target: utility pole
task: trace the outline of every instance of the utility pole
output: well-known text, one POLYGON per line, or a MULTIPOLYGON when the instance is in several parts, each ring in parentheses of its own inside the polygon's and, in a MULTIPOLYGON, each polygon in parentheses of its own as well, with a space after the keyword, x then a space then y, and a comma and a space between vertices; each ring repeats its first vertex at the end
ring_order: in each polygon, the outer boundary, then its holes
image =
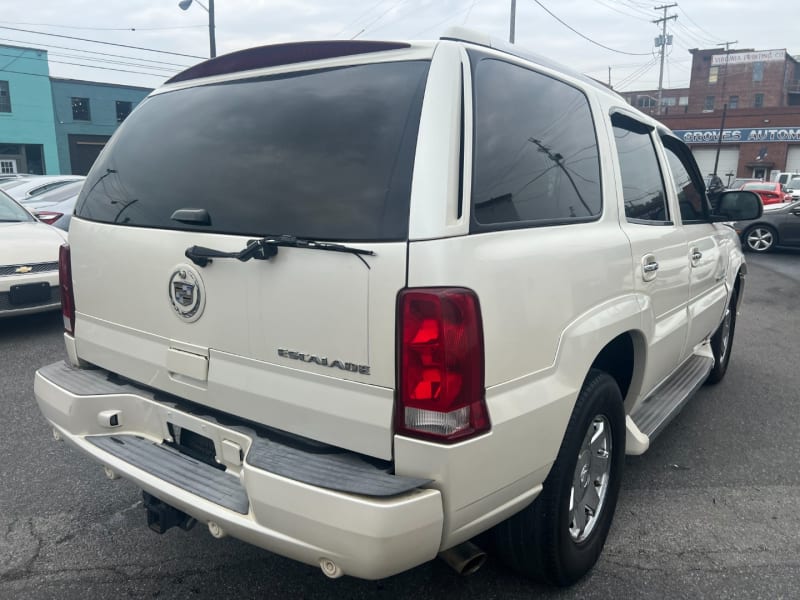
POLYGON ((657 98, 658 98, 657 114, 661 115, 661 109, 663 82, 663 76, 665 57, 665 53, 667 42, 666 25, 669 20, 677 19, 677 15, 667 16, 667 9, 678 6, 676 2, 672 4, 659 6, 654 8, 654 10, 663 10, 664 17, 651 22, 662 25, 660 66, 658 90, 657 98))
POLYGON ((516 0, 511 0, 510 23, 509 42, 513 44, 515 41, 515 29, 516 7, 516 0))
POLYGON ((725 92, 730 45, 738 43, 738 41, 731 41, 718 44, 720 46, 725 46, 725 56, 724 69, 722 77, 722 84, 721 93, 723 104, 723 108, 720 128, 718 138, 715 157, 713 176, 716 177, 718 168, 719 158, 721 150, 728 104, 725 99, 725 92))

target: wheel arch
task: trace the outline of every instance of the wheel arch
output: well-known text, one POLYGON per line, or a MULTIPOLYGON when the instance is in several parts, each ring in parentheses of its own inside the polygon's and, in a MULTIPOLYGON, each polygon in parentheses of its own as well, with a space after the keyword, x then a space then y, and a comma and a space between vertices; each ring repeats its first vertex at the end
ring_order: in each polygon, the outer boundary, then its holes
POLYGON ((646 353, 646 343, 643 333, 637 330, 631 330, 619 334, 602 348, 592 363, 589 370, 596 369, 606 372, 616 381, 622 396, 626 414, 630 411, 633 403, 638 394, 636 391, 641 387, 644 360, 646 353))

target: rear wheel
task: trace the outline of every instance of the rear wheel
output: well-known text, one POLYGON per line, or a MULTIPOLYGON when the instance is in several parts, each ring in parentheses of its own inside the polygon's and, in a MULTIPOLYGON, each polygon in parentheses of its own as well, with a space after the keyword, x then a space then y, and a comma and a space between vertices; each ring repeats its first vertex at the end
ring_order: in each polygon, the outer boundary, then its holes
POLYGON ((777 241, 777 233, 772 227, 765 225, 755 225, 746 231, 745 236, 745 245, 748 250, 761 253, 770 251, 774 246, 777 241))
POLYGON ((710 344, 715 360, 714 366, 710 372, 705 384, 715 384, 721 381, 725 375, 729 363, 732 344, 735 330, 737 301, 738 294, 735 288, 731 295, 730 301, 726 309, 722 322, 712 337, 710 344))
POLYGON ((625 420, 620 391, 615 380, 604 372, 592 369, 589 373, 578 398, 555 462, 538 498, 525 509, 495 528, 495 540, 498 553, 512 568, 534 579, 557 585, 568 585, 580 579, 593 567, 602 550, 610 527, 618 496, 624 459, 625 420))

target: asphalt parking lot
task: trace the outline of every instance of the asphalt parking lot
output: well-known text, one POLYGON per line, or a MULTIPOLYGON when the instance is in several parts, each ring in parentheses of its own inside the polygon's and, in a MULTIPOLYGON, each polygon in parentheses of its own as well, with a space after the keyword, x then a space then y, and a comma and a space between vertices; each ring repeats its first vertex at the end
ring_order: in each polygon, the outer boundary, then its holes
POLYGON ((571 589, 559 590, 532 585, 490 559, 481 571, 467 579, 458 576, 439 560, 383 581, 327 580, 318 569, 293 562, 232 539, 214 540, 202 526, 185 533, 174 529, 160 537, 147 529, 138 489, 128 482, 106 480, 100 467, 62 444, 54 441, 35 404, 31 385, 36 368, 63 359, 60 313, 0 321, 0 452, 0 598, 227 598, 563 598, 800 598, 800 471, 798 464, 800 357, 800 253, 781 252, 763 256, 748 255, 750 268, 728 376, 719 386, 703 389, 642 457, 628 457, 617 514, 604 553, 592 574, 571 589))

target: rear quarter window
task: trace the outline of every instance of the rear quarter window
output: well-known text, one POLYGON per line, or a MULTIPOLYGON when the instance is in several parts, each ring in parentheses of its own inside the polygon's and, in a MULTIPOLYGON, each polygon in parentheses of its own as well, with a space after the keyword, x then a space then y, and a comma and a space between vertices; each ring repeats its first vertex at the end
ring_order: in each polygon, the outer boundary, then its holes
POLYGON ((429 65, 428 60, 360 65, 203 85, 158 94, 142 102, 125 121, 89 173, 75 215, 89 220, 143 227, 198 230, 247 235, 286 235, 323 240, 401 240, 407 238, 410 188, 423 92, 429 65), (172 213, 182 208, 207 210, 211 226, 172 221, 172 213))
POLYGON ((579 89, 535 71, 473 52, 471 56, 474 76, 474 138, 472 200, 472 231, 479 231, 588 221, 600 216, 602 205, 599 158, 594 125, 587 98, 579 89))

